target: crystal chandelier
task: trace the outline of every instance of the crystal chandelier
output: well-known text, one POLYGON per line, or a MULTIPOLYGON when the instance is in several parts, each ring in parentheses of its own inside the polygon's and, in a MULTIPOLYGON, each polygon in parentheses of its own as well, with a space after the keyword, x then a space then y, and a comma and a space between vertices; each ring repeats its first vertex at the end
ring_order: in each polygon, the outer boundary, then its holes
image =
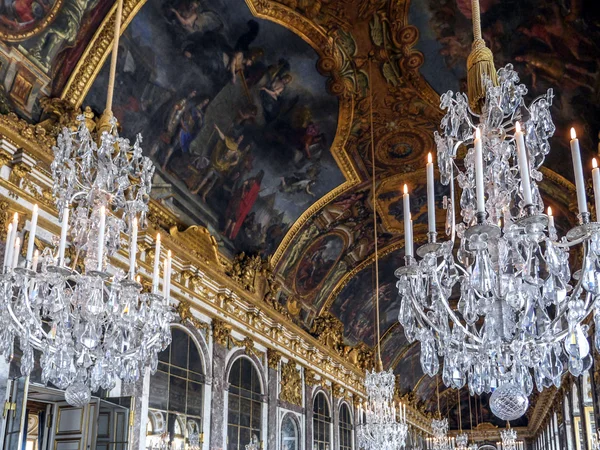
POLYGON ((392 371, 374 370, 366 372, 365 384, 367 399, 365 406, 359 405, 358 418, 358 437, 359 447, 366 450, 373 450, 377 449, 390 450, 401 448, 405 445, 408 429, 406 421, 406 407, 395 403, 393 399, 395 383, 395 377, 392 371))
MULTIPOLYGON (((406 265, 396 271, 402 303, 399 318, 409 342, 421 341, 421 364, 424 372, 433 377, 440 369, 439 356, 443 357, 442 378, 446 385, 458 389, 468 383, 471 395, 494 391, 491 401, 492 412, 501 419, 512 420, 525 414, 534 383, 539 391, 552 385, 559 386, 565 369, 577 377, 592 364, 585 319, 595 310, 596 344, 600 349, 600 308, 597 299, 600 292, 600 223, 590 221, 578 141, 572 129, 571 151, 575 171, 580 224, 558 240, 551 210, 546 216, 538 185, 542 178, 541 167, 550 149, 548 140, 556 131, 549 112, 553 97, 552 90, 525 105, 527 90, 510 64, 497 71, 497 86, 487 76, 482 80, 485 90, 480 113, 473 111, 465 94, 449 92, 441 96, 441 108, 447 111, 441 123, 441 134, 435 133, 441 182, 449 186, 450 196, 447 200, 446 232, 451 238, 446 242, 436 242, 433 163, 430 154, 427 169, 429 227, 428 242, 417 250, 418 260, 412 255, 412 222, 405 219, 406 265), (579 245, 583 247, 581 269, 571 276, 569 249, 579 245), (462 223, 455 224, 455 182, 461 189, 459 204, 462 223)), ((594 167, 593 175, 595 198, 600 202, 600 171, 594 167)), ((405 185, 404 204, 406 219, 410 213, 410 198, 405 185)))
POLYGON ((515 429, 508 428, 501 431, 501 446, 502 450, 519 450, 516 439, 517 439, 517 433, 515 429))
MULTIPOLYGON (((392 370, 384 371, 381 359, 380 335, 379 296, 377 222, 376 209, 373 215, 375 253, 375 291, 374 295, 376 315, 377 362, 376 366, 377 370, 367 371, 364 382, 367 399, 364 408, 360 405, 357 426, 359 448, 366 450, 396 450, 405 446, 408 430, 408 425, 406 421, 406 406, 394 403, 395 377, 392 370)), ((375 169, 374 131, 373 126, 373 107, 372 88, 370 85, 370 110, 371 132, 373 205, 375 205, 376 186, 375 169)), ((369 75, 371 75, 371 60, 369 60, 369 75)))
MULTIPOLYGON (((155 372, 158 362, 157 354, 171 342, 170 323, 174 314, 168 303, 170 283, 164 283, 163 295, 158 294, 158 263, 161 243, 157 240, 152 293, 142 292, 142 286, 135 275, 138 225, 144 227, 154 167, 150 160, 142 155, 139 137, 132 146, 128 140, 118 136, 116 122, 107 103, 107 111, 103 117, 108 126, 101 134, 99 145, 93 138, 86 125, 85 117, 79 117, 79 128, 74 132, 66 128, 58 136, 51 168, 54 183, 53 192, 62 225, 57 251, 46 248, 41 256, 33 252, 37 223, 37 205, 33 211, 24 267, 17 267, 20 241, 16 234, 17 217, 9 229, 3 272, 0 282, 0 352, 9 358, 13 355, 14 339, 18 338, 21 351, 21 373, 26 377, 34 369, 34 351, 39 352, 42 381, 66 390, 65 398, 71 405, 80 406, 89 402, 91 393, 101 388, 111 390, 119 379, 128 382, 136 381, 148 365, 155 372), (109 258, 121 249, 121 233, 129 235, 129 273, 110 267, 109 258), (74 257, 65 258, 67 239, 71 244, 74 257)), ((170 279, 170 261, 165 264, 165 280, 170 279)), ((122 7, 120 0, 117 18, 122 7)))
POLYGON ((438 418, 436 419, 432 419, 431 425, 433 437, 428 438, 428 450, 454 450, 454 443, 452 439, 447 435, 449 426, 448 425, 448 418, 438 418))

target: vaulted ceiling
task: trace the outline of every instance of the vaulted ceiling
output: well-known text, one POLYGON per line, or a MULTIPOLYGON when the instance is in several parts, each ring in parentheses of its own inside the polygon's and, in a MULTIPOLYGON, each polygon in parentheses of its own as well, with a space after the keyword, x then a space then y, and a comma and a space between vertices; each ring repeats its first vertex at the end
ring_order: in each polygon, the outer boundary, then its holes
MULTIPOLYGON (((403 263, 403 214, 400 202, 400 185, 408 184, 412 192, 416 242, 424 241, 426 229, 424 156, 434 150, 433 134, 440 122, 439 95, 448 90, 464 90, 466 58, 471 46, 470 0, 126 0, 114 110, 126 134, 144 133, 145 151, 158 163, 154 196, 185 223, 205 225, 217 239, 223 254, 256 253, 269 259, 284 288, 279 300, 299 324, 310 330, 315 318, 331 313, 343 323, 346 344, 375 346, 373 295, 374 266, 373 211, 377 211, 377 236, 380 252, 381 341, 384 364, 398 373, 401 393, 410 393, 430 411, 435 409, 436 380, 422 375, 418 347, 407 343, 397 319, 400 304, 392 272, 403 263), (371 184, 371 128, 374 136, 376 185, 374 202, 371 184)), ((579 128, 586 161, 596 152, 600 122, 600 12, 592 0, 481 0, 484 36, 495 56, 496 67, 513 63, 534 97, 551 87, 556 91, 553 112, 557 128, 542 187, 546 202, 554 208, 559 230, 566 231, 575 219, 567 138, 570 126, 579 128)), ((115 8, 113 0, 52 0, 28 20, 25 12, 2 12, 0 52, 0 111, 14 111, 34 123, 44 117, 44 97, 60 97, 68 104, 103 111, 107 80, 107 63, 115 8)), ((444 186, 436 186, 438 230, 444 230, 444 186)), ((441 387, 443 408, 455 411, 456 394, 441 387)), ((491 420, 485 397, 477 400, 483 420, 491 420)), ((467 395, 463 392, 462 409, 468 408, 467 395)))

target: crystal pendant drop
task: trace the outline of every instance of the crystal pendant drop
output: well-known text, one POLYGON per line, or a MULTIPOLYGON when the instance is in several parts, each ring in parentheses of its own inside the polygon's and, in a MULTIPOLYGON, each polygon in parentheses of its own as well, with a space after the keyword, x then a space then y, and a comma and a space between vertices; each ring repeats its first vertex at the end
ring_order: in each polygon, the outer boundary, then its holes
POLYGON ((518 419, 526 412, 529 405, 529 401, 525 393, 522 388, 512 383, 505 383, 495 390, 490 398, 490 407, 495 416, 503 420, 509 421, 518 419))

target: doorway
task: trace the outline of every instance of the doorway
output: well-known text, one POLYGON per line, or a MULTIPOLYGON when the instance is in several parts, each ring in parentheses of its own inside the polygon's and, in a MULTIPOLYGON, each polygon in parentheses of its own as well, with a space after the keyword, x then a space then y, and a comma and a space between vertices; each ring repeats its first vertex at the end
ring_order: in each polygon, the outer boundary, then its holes
POLYGON ((25 393, 26 401, 21 423, 13 428, 19 430, 19 440, 5 441, 3 447, 12 450, 129 450, 129 408, 130 398, 115 398, 103 399, 93 396, 89 404, 82 407, 76 407, 64 402, 64 392, 59 390, 33 384, 29 384, 25 393))

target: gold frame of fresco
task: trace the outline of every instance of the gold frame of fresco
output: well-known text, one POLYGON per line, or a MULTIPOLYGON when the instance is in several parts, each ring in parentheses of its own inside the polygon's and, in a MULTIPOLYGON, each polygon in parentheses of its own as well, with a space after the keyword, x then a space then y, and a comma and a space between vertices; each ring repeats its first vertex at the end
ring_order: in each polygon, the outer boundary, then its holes
MULTIPOLYGON (((354 93, 347 91, 338 96, 339 102, 337 130, 330 151, 346 181, 315 201, 291 226, 271 257, 271 262, 274 268, 294 238, 311 216, 339 195, 348 190, 361 181, 356 167, 345 148, 350 132, 354 116, 354 93)), ((253 16, 274 22, 288 29, 299 36, 315 50, 319 57, 318 66, 334 71, 341 66, 341 61, 344 57, 341 50, 337 48, 332 37, 328 35, 325 29, 282 4, 269 0, 245 0, 253 16)), ((79 108, 109 55, 112 47, 114 21, 116 13, 116 4, 109 11, 89 43, 68 80, 59 98, 66 101, 74 107, 79 108)), ((147 0, 124 0, 121 34, 128 26, 147 0)))

